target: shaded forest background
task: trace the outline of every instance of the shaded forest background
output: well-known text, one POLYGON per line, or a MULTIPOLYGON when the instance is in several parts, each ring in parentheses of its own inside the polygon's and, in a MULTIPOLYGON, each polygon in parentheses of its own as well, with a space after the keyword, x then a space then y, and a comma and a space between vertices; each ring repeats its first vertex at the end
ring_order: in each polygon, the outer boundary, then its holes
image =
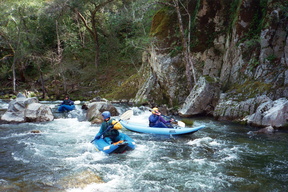
POLYGON ((141 66, 142 53, 150 43, 150 31, 151 21, 159 5, 147 0, 68 0, 0 0, 1 4, 0 9, 0 63, 0 77, 1 83, 0 98, 10 97, 20 91, 28 90, 33 92, 41 99, 63 99, 64 95, 69 94, 73 99, 86 100, 98 96, 104 97, 108 99, 129 99, 134 97, 137 91, 137 86, 125 86, 129 81, 137 76, 137 72, 141 66))

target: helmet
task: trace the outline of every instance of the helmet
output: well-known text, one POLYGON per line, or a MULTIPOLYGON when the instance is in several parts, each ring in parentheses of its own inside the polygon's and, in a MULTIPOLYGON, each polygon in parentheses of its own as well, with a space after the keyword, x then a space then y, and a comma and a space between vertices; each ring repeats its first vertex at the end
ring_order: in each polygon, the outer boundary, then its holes
POLYGON ((158 108, 153 108, 151 112, 153 113, 151 114, 157 114, 155 113, 159 112, 158 108))
POLYGON ((111 117, 111 115, 109 111, 104 111, 102 114, 103 118, 106 119, 111 117))

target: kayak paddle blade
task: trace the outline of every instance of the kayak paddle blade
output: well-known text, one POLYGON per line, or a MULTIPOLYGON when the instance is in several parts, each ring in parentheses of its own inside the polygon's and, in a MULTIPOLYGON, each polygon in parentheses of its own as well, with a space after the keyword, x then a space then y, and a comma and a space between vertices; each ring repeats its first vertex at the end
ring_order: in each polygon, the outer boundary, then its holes
POLYGON ((127 111, 120 116, 120 120, 126 120, 130 119, 133 115, 133 110, 129 110, 127 111))
POLYGON ((182 121, 177 121, 177 124, 181 127, 185 127, 185 123, 182 121))

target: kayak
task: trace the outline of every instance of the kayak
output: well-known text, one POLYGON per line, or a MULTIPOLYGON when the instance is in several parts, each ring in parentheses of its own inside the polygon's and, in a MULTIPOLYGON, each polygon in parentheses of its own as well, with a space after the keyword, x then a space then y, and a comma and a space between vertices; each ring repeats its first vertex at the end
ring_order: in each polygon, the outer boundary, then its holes
POLYGON ((167 128, 152 127, 146 126, 142 124, 132 123, 125 121, 121 121, 122 126, 131 131, 142 133, 158 134, 167 135, 178 135, 191 134, 196 132, 201 129, 205 128, 205 125, 201 125, 196 127, 188 128, 179 127, 167 128))
POLYGON ((124 141, 122 142, 118 142, 113 144, 109 144, 102 138, 95 140, 92 142, 99 151, 102 151, 106 153, 106 154, 117 153, 124 153, 125 151, 134 150, 136 145, 135 146, 135 141, 127 135, 123 133, 119 133, 124 137, 124 141))
POLYGON ((59 112, 70 111, 71 111, 75 109, 75 105, 60 105, 58 109, 59 112))

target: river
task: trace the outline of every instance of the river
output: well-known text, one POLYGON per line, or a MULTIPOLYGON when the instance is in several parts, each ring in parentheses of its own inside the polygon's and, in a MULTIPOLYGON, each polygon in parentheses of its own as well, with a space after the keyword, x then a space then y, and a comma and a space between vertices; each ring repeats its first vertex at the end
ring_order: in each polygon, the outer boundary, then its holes
MULTIPOLYGON (((255 128, 224 122, 219 122, 209 118, 193 118, 195 126, 205 124, 205 128, 193 134, 182 136, 165 136, 135 133, 125 129, 121 130, 135 140, 137 145, 135 150, 126 152, 122 154, 115 154, 107 155, 99 151, 90 143, 99 129, 99 125, 93 125, 84 120, 85 114, 78 105, 75 111, 71 112, 64 117, 58 117, 53 122, 38 123, 0 124, 0 191, 33 192, 39 191, 56 192, 60 191, 71 192, 92 192, 96 191, 114 192, 118 191, 129 192, 139 191, 148 192, 212 192, 216 191, 239 192, 259 191, 264 192, 279 192, 288 191, 288 147, 288 134, 284 132, 277 132, 271 135, 261 134, 256 135, 247 133, 257 130, 255 128), (96 182, 95 177, 99 177, 102 182, 96 182), (36 130, 41 133, 31 133, 36 130)), ((135 112, 130 121, 146 122, 150 113, 135 107, 131 108, 116 106, 120 113, 124 113, 127 109, 131 109, 135 112)), ((0 100, 0 108, 7 108, 8 104, 0 100)), ((50 103, 51 108, 55 108, 56 104, 50 103)))

